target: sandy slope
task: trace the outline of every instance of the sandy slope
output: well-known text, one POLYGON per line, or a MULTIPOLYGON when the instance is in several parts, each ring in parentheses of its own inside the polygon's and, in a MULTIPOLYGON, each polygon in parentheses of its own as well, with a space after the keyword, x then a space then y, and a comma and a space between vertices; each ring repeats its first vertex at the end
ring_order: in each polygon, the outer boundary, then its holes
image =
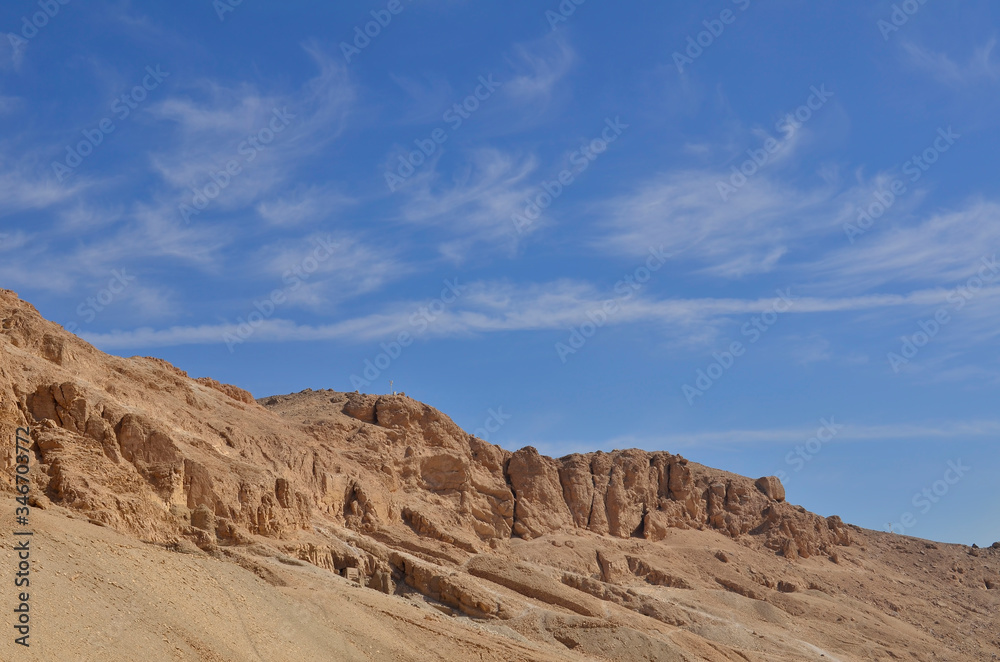
MULTIPOLYGON (((213 558, 194 548, 183 552, 134 540, 61 509, 34 514, 34 575, 31 589, 32 625, 30 650, 15 645, 7 632, 0 642, 0 660, 157 662, 161 660, 255 661, 290 660, 538 660, 577 659, 499 635, 466 619, 447 616, 425 603, 389 596, 351 583, 337 575, 289 558, 254 557, 268 572, 269 582, 228 559, 213 558)), ((8 569, 15 562, 9 544, 0 553, 1 566, 8 569)), ((2 519, 6 529, 12 513, 5 507, 2 519)))
MULTIPOLYGON (((421 598, 389 596, 354 584, 333 573, 294 560, 238 551, 253 561, 239 564, 230 556, 215 558, 195 549, 178 550, 134 540, 60 507, 34 514, 31 649, 15 646, 10 635, 0 639, 1 660, 269 660, 568 660, 601 659, 567 649, 559 640, 531 641, 532 619, 574 619, 573 613, 539 601, 534 608, 544 616, 527 614, 509 625, 445 614, 421 598)), ((684 651, 676 660, 851 660, 910 659, 991 660, 1000 647, 995 614, 1000 602, 982 588, 971 605, 963 600, 964 589, 957 580, 919 577, 941 567, 962 566, 968 574, 980 567, 1000 568, 1000 555, 973 557, 956 549, 909 539, 883 540, 849 553, 840 565, 821 562, 773 563, 715 533, 681 532, 664 546, 680 577, 731 577, 766 597, 766 601, 745 597, 723 588, 646 587, 638 590, 676 608, 679 616, 692 622, 679 629, 636 615, 636 625, 667 646, 684 651), (790 594, 772 593, 745 577, 751 570, 817 586, 790 594), (865 582, 885 599, 873 599, 871 590, 859 591, 865 582), (877 566, 879 573, 861 572, 858 566, 877 566), (726 551, 728 564, 715 557, 717 551, 726 551), (887 565, 877 559, 887 555, 896 559, 887 565)), ((576 536, 560 536, 524 544, 519 556, 540 564, 565 564, 591 543, 576 536)), ((15 562, 9 544, 0 553, 0 564, 7 569, 15 562)), ((656 659, 631 657, 608 644, 609 659, 656 659)), ((10 508, 2 509, 2 522, 10 522, 10 508)))

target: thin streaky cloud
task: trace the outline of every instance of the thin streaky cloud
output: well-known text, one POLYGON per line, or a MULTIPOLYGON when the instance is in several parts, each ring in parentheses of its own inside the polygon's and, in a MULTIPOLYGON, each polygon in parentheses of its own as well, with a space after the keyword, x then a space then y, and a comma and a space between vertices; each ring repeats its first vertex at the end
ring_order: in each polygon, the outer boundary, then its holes
POLYGON ((903 226, 879 224, 866 233, 857 237, 853 245, 847 244, 807 267, 813 273, 840 286, 863 283, 868 287, 875 287, 891 281, 917 282, 956 283, 973 275, 983 266, 983 260, 992 261, 1000 248, 1000 203, 976 198, 958 210, 939 211, 916 223, 903 226))
POLYGON ((976 49, 966 63, 957 62, 946 53, 932 51, 910 42, 904 42, 903 47, 908 63, 926 72, 938 82, 957 87, 996 81, 1000 80, 1000 62, 995 61, 994 52, 997 42, 995 37, 976 49))
MULTIPOLYGON (((918 439, 951 440, 974 438, 1000 438, 1000 421, 986 420, 942 422, 921 424, 907 423, 876 425, 849 424, 835 415, 827 418, 832 424, 843 425, 829 442, 873 442, 918 439)), ((601 448, 665 448, 719 446, 738 444, 779 444, 802 443, 815 436, 822 422, 811 427, 762 429, 740 429, 694 433, 678 433, 647 438, 628 436, 615 438, 600 445, 601 448)))
MULTIPOLYGON (((451 309, 444 311, 426 331, 426 337, 457 337, 496 332, 557 330, 568 329, 587 320, 587 314, 601 309, 608 296, 583 283, 562 281, 519 289, 504 283, 473 283, 465 286, 466 291, 451 309)), ((624 303, 618 313, 609 316, 608 325, 655 323, 662 324, 667 332, 682 336, 693 328, 722 323, 735 316, 758 314, 772 306, 776 296, 755 299, 665 299, 638 298, 624 303)), ((285 319, 265 320, 251 339, 258 342, 287 342, 329 340, 364 342, 388 338, 410 328, 409 318, 424 302, 412 301, 395 305, 392 310, 327 324, 306 325, 285 319)), ((111 349, 146 346, 166 346, 219 342, 223 335, 235 331, 235 323, 192 327, 181 326, 160 330, 148 328, 88 335, 84 338, 100 347, 111 349)), ((939 305, 945 301, 947 290, 934 289, 917 291, 904 295, 893 294, 838 298, 801 297, 794 300, 789 314, 834 313, 939 305)), ((981 292, 982 299, 1000 297, 1000 286, 981 292)))

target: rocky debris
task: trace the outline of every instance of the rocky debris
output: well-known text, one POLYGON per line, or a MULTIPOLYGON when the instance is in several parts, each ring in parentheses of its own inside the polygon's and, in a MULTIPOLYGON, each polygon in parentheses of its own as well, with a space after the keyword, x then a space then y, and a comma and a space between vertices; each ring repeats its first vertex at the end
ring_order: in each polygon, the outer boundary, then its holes
POLYGON ((392 579, 391 573, 382 569, 378 569, 368 579, 366 586, 386 594, 393 594, 395 590, 395 585, 392 579))
POLYGON ((158 357, 140 356, 134 356, 129 359, 132 361, 141 361, 150 362, 173 373, 176 376, 185 379, 189 377, 188 373, 178 368, 167 361, 158 357))
MULTIPOLYGON (((228 384, 221 383, 209 377, 202 377, 193 381, 220 392, 237 401, 250 405, 255 405, 257 404, 252 395, 247 391, 238 387, 228 384)), ((182 371, 178 371, 182 376, 188 376, 182 371)))
POLYGON ((372 576, 379 570, 388 570, 387 553, 383 554, 384 558, 367 553, 340 540, 330 539, 330 543, 287 543, 280 548, 291 557, 305 561, 315 566, 343 576, 345 568, 355 568, 359 570, 359 575, 366 577, 372 576))
POLYGON ((475 553, 479 551, 474 543, 460 535, 453 535, 447 532, 444 526, 439 524, 429 517, 409 507, 404 507, 401 512, 404 521, 409 524, 418 535, 438 540, 468 552, 475 553))
POLYGON ((654 638, 633 629, 610 623, 582 617, 560 616, 549 619, 546 625, 551 637, 571 651, 608 660, 634 660, 646 662, 683 662, 686 657, 675 644, 667 642, 661 637, 654 638))
POLYGON ((644 560, 633 556, 626 556, 627 563, 631 573, 649 583, 654 585, 674 588, 687 589, 689 590, 693 588, 689 582, 682 578, 672 575, 661 569, 652 566, 644 560))
POLYGON ((564 584, 604 601, 612 602, 625 608, 648 617, 653 618, 667 624, 679 627, 690 624, 690 620, 684 612, 676 607, 650 597, 638 593, 634 590, 622 588, 613 584, 601 581, 574 573, 564 573, 561 579, 564 584))
MULTIPOLYGON (((25 406, 38 430, 36 435, 42 460, 48 467, 48 491, 57 501, 97 509, 97 501, 107 507, 108 499, 96 498, 107 490, 118 493, 110 500, 120 512, 99 513, 98 517, 112 526, 138 531, 143 530, 154 539, 169 539, 184 522, 149 532, 149 523, 141 524, 138 515, 153 508, 149 498, 160 501, 167 510, 172 505, 181 504, 193 508, 203 505, 226 516, 255 533, 278 537, 290 528, 304 525, 309 516, 308 499, 293 493, 287 480, 270 478, 260 471, 253 472, 257 478, 234 483, 226 479, 213 479, 213 473, 224 477, 226 472, 215 472, 197 459, 201 454, 176 441, 165 429, 165 425, 143 414, 129 412, 109 399, 109 393, 99 394, 77 382, 38 385, 25 399, 25 406), (91 475, 88 480, 75 468, 86 467, 91 475), (93 456, 93 449, 98 449, 104 458, 93 456), (96 470, 105 462, 115 465, 96 470)), ((152 519, 168 522, 163 515, 152 519)))
POLYGON ((404 553, 392 552, 391 557, 392 565, 398 569, 407 585, 444 604, 455 608, 470 616, 482 618, 500 616, 509 616, 508 611, 494 595, 466 574, 446 570, 438 566, 424 562, 404 553))
POLYGON ((643 522, 643 532, 646 539, 652 542, 657 542, 665 539, 671 526, 669 517, 663 511, 650 511, 645 514, 643 522))
POLYGON ((191 512, 191 526, 214 534, 216 530, 216 520, 215 513, 205 505, 201 504, 195 510, 191 512))
POLYGON ((784 593, 793 593, 798 590, 798 586, 793 582, 783 581, 779 581, 777 585, 777 591, 784 593))
MULTIPOLYGON (((249 534, 279 538, 308 525, 315 508, 356 529, 402 521, 419 534, 475 553, 477 540, 504 540, 513 535, 528 539, 564 530, 583 529, 620 538, 643 537, 653 542, 665 539, 670 528, 715 528, 735 537, 752 533, 764 536, 772 548, 793 559, 839 544, 850 544, 845 528, 819 525, 815 516, 798 512, 778 501, 780 483, 763 478, 757 484, 763 494, 753 491, 747 478, 714 479, 679 456, 633 450, 547 458, 529 446, 512 454, 464 433, 446 416, 405 396, 377 396, 311 391, 264 401, 279 406, 322 399, 329 404, 328 417, 342 412, 355 422, 354 437, 367 440, 355 454, 367 467, 376 462, 382 469, 374 474, 319 471, 319 456, 276 465, 272 470, 243 472, 237 481, 214 478, 220 458, 209 451, 215 444, 188 440, 193 431, 183 431, 184 443, 161 421, 117 403, 114 387, 101 394, 74 381, 36 385, 24 401, 36 425, 47 421, 71 436, 43 427, 38 446, 51 468, 53 494, 72 503, 85 503, 83 484, 68 473, 65 451, 76 435, 96 442, 109 462, 130 465, 152 493, 167 505, 204 506, 249 534), (425 493, 445 498, 450 515, 438 516, 441 505, 422 508, 402 507, 394 492, 426 501, 425 493), (388 447, 402 448, 402 452, 385 454, 388 447), (303 461, 312 469, 302 474, 303 461)), ((242 405, 254 404, 247 392, 208 379, 192 380, 165 362, 138 358, 143 367, 142 379, 149 381, 148 371, 163 371, 176 390, 190 389, 187 383, 205 385, 242 405)), ((227 448, 261 453, 258 440, 239 432, 237 426, 212 426, 227 448)), ((350 431, 342 425, 306 420, 310 434, 324 443, 350 431)), ((233 527, 224 526, 222 540, 243 540, 233 527)), ((104 516, 113 527, 128 519, 113 513, 104 516)), ((167 538, 187 523, 180 522, 160 534, 167 538)))
POLYGON ((572 590, 562 583, 544 575, 537 569, 525 564, 514 563, 498 557, 479 555, 467 562, 466 569, 471 575, 485 579, 540 602, 560 607, 584 616, 601 617, 606 616, 604 608, 589 595, 572 590))
POLYGON ((778 478, 774 476, 760 477, 755 483, 756 487, 769 498, 782 503, 785 499, 785 491, 783 486, 778 478))
POLYGON ((750 599, 757 600, 765 600, 762 595, 753 589, 745 586, 740 582, 727 578, 721 578, 717 577, 715 581, 727 590, 738 594, 750 599))
POLYGON ((623 538, 642 537, 654 542, 665 539, 670 528, 700 528, 707 525, 735 538, 752 532, 765 535, 775 551, 788 551, 788 557, 808 556, 836 545, 851 544, 848 532, 841 524, 828 522, 784 504, 784 490, 776 477, 763 478, 754 483, 739 477, 714 482, 708 473, 695 474, 686 460, 679 456, 633 450, 569 456, 556 460, 542 456, 530 446, 513 453, 506 469, 515 501, 514 534, 527 539, 569 528, 584 528, 599 534, 623 538))
POLYGON ((376 424, 375 406, 379 396, 367 394, 353 393, 348 393, 341 410, 344 414, 365 423, 372 424, 376 424))

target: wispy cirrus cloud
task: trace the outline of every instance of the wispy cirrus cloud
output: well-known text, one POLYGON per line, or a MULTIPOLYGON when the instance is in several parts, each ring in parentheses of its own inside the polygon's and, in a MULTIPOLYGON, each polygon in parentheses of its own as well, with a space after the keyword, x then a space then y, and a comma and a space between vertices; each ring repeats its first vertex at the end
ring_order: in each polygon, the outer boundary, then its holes
POLYGON ((495 149, 481 149, 472 153, 469 163, 458 177, 448 182, 432 167, 401 191, 407 197, 400 209, 401 220, 418 225, 436 227, 445 230, 449 237, 439 247, 447 257, 461 261, 471 245, 486 241, 508 246, 513 245, 515 231, 511 217, 523 205, 526 197, 536 185, 532 177, 538 167, 538 160, 532 155, 518 156, 495 149))
POLYGON ((826 257, 807 266, 809 270, 832 286, 840 288, 847 286, 873 288, 889 282, 932 282, 944 285, 957 282, 974 274, 982 267, 982 260, 992 258, 1000 248, 1000 203, 978 198, 955 210, 940 210, 913 224, 876 228, 859 238, 855 244, 831 251, 826 257))
POLYGON ((847 223, 856 224, 858 212, 872 205, 874 192, 885 192, 899 174, 885 170, 867 178, 859 168, 852 180, 844 181, 835 173, 821 173, 819 184, 809 187, 769 172, 758 173, 726 200, 719 194, 719 183, 729 183, 728 174, 716 169, 692 169, 667 172, 648 178, 631 190, 599 205, 598 237, 595 243, 603 251, 635 256, 643 254, 649 245, 659 245, 699 273, 731 280, 785 268, 798 283, 814 284, 825 293, 863 292, 893 281, 947 284, 976 268, 976 261, 1000 245, 1000 203, 980 196, 957 207, 920 212, 927 191, 917 186, 899 197, 854 243, 848 244, 843 229, 847 223))
POLYGON ((512 79, 505 83, 505 91, 518 105, 530 104, 543 111, 558 97, 560 86, 571 69, 577 58, 574 50, 565 39, 558 35, 551 35, 534 42, 514 45, 508 61, 515 73, 512 79))
POLYGON ((260 249, 256 259, 257 273, 274 281, 283 283, 294 276, 298 276, 302 284, 287 293, 288 304, 329 313, 338 304, 356 297, 378 291, 386 285, 412 272, 412 266, 400 259, 395 248, 387 248, 354 236, 322 234, 309 237, 309 241, 284 239, 260 249), (315 259, 315 268, 307 261, 318 253, 323 259, 315 259))
POLYGON ((0 232, 0 253, 14 251, 27 245, 31 235, 23 231, 17 230, 10 232, 0 232))
POLYGON ((253 204, 261 196, 286 184, 304 159, 318 152, 341 134, 356 95, 344 65, 312 45, 306 49, 319 71, 294 94, 267 94, 248 84, 229 86, 205 80, 185 96, 177 95, 150 107, 149 112, 156 119, 172 126, 174 136, 168 148, 151 154, 152 167, 181 200, 191 198, 191 189, 204 186, 212 174, 226 169, 226 164, 235 159, 241 166, 241 172, 233 177, 213 205, 221 209, 238 209, 253 204), (277 113, 287 125, 278 136, 272 126, 277 113), (272 138, 258 141, 263 147, 257 148, 250 138, 270 131, 272 138))
POLYGON ((803 190, 762 174, 725 201, 719 193, 719 182, 728 182, 729 174, 713 170, 678 170, 655 176, 642 183, 633 191, 614 198, 603 205, 603 219, 600 224, 606 230, 599 240, 600 245, 624 254, 641 255, 652 245, 661 245, 679 258, 696 262, 705 273, 730 278, 771 271, 787 252, 805 237, 831 233, 847 212, 842 203, 837 204, 838 190, 831 185, 810 190, 803 190))
MULTIPOLYGON (((11 286, 63 294, 89 292, 113 269, 130 267, 153 280, 172 270, 194 267, 204 273, 222 274, 227 265, 223 248, 241 242, 254 241, 245 221, 186 223, 178 207, 191 201, 192 188, 204 186, 211 174, 225 169, 228 159, 244 159, 238 148, 248 136, 270 126, 276 109, 294 116, 292 126, 244 167, 214 202, 210 211, 246 214, 278 227, 318 222, 353 202, 329 185, 289 185, 299 166, 341 135, 356 92, 341 64, 310 44, 305 49, 318 71, 295 91, 277 93, 246 84, 227 85, 207 79, 158 103, 150 102, 136 111, 155 121, 147 124, 148 134, 156 138, 135 148, 137 163, 113 173, 86 178, 80 175, 60 184, 50 176, 37 174, 44 168, 24 157, 19 161, 7 156, 18 147, 24 154, 39 154, 59 148, 39 148, 39 136, 18 137, 19 142, 34 142, 30 150, 7 139, 0 148, 0 215, 45 211, 31 217, 37 228, 9 235, 6 245, 23 247, 0 266, 0 276, 11 286)), ((141 319, 148 310, 165 310, 176 295, 173 282, 145 283, 150 306, 133 306, 141 319)))
MULTIPOLYGON (((439 316, 427 331, 427 337, 453 337, 515 331, 547 331, 568 329, 587 319, 587 314, 599 310, 611 294, 579 281, 563 280, 548 283, 517 286, 506 282, 482 281, 465 285, 462 297, 439 316)), ((668 338, 685 339, 693 330, 701 333, 707 327, 731 323, 733 318, 759 313, 773 305, 774 295, 759 298, 727 298, 665 299, 638 297, 623 303, 621 309, 607 320, 609 325, 645 323, 656 325, 668 338)), ((276 319, 265 321, 254 336, 253 341, 288 342, 315 340, 338 340, 346 342, 363 342, 388 338, 408 328, 410 314, 422 304, 418 301, 402 301, 388 306, 381 312, 343 320, 331 324, 303 325, 290 320, 276 319)), ((947 290, 917 290, 906 295, 890 294, 835 298, 799 297, 788 314, 850 313, 862 311, 882 311, 939 305, 945 301, 947 290)), ((227 324, 176 328, 162 330, 146 329, 91 335, 86 338, 103 348, 158 346, 219 341, 223 334, 231 330, 227 324)), ((1000 298, 1000 286, 981 292, 983 300, 1000 298)))
MULTIPOLYGON (((31 162, 16 162, 7 155, 0 153, 0 217, 23 211, 47 209, 73 199, 90 186, 91 182, 79 179, 70 185, 59 184, 46 175, 41 175, 31 162)), ((13 148, 6 146, 3 151, 10 152, 13 148)))
MULTIPOLYGON (((10 259, 0 262, 0 277, 11 286, 26 287, 58 293, 66 293, 76 290, 90 291, 114 269, 139 265, 143 268, 193 265, 205 271, 213 271, 222 268, 217 262, 218 252, 230 239, 224 229, 212 227, 184 227, 176 216, 176 209, 170 206, 137 202, 126 208, 108 208, 79 205, 65 211, 57 222, 60 232, 51 233, 39 232, 20 234, 23 249, 10 259), (75 232, 67 238, 65 231, 75 232)), ((169 291, 169 286, 164 283, 164 291, 169 291)))
POLYGON ((263 200, 257 204, 255 208, 260 217, 272 226, 287 227, 313 223, 339 215, 347 209, 356 205, 358 200, 328 186, 310 186, 298 185, 291 190, 276 197, 263 200))
MULTIPOLYGON (((1000 421, 992 420, 952 421, 932 421, 924 423, 906 423, 875 425, 848 423, 834 417, 837 424, 843 426, 830 443, 896 441, 901 440, 919 440, 1000 439, 1000 421)), ((653 437, 625 436, 612 439, 598 446, 606 449, 631 447, 654 450, 665 448, 723 447, 744 444, 781 444, 800 443, 816 435, 816 426, 796 428, 740 429, 659 435, 653 437)), ((592 450, 593 443, 587 446, 592 450)))
POLYGON ((976 49, 966 63, 957 62, 948 54, 929 50, 911 42, 903 42, 903 48, 908 64, 926 72, 936 80, 941 83, 957 87, 1000 81, 1000 62, 996 61, 994 54, 997 41, 995 37, 976 49))

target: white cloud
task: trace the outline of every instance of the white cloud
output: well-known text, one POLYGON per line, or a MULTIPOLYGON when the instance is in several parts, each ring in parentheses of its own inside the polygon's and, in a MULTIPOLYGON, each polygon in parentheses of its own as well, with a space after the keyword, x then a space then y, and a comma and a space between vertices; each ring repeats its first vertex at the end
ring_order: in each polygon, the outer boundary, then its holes
POLYGON ((213 82, 203 82, 198 89, 198 98, 175 96, 150 107, 149 111, 156 119, 173 123, 175 136, 168 144, 172 146, 151 156, 153 166, 182 202, 191 203, 193 187, 202 188, 211 182, 210 175, 225 169, 228 162, 235 160, 242 168, 211 203, 213 209, 238 209, 251 204, 262 195, 286 183, 293 175, 302 159, 317 152, 341 134, 355 97, 355 91, 344 66, 312 46, 308 50, 320 72, 293 95, 266 94, 247 84, 228 88, 213 82), (259 149, 247 142, 248 136, 270 131, 277 114, 281 116, 276 125, 284 128, 259 149))
POLYGON ((36 169, 27 163, 14 163, 0 155, 0 216, 7 215, 26 210, 48 208, 74 198, 82 191, 90 186, 91 182, 79 179, 71 184, 59 184, 50 178, 36 174, 36 169))
POLYGON ((38 232, 29 235, 24 248, 8 260, 0 262, 0 278, 12 285, 61 293, 84 292, 102 279, 112 270, 139 264, 145 266, 157 259, 195 264, 204 270, 219 270, 215 254, 228 240, 222 229, 207 227, 185 227, 173 207, 136 203, 128 212, 113 207, 105 214, 100 208, 76 207, 70 210, 61 231, 48 233, 38 232))
POLYGON ((695 260, 703 264, 703 272, 729 278, 770 271, 795 244, 806 236, 830 233, 845 211, 833 186, 807 191, 779 183, 764 173, 759 173, 725 201, 717 186, 720 181, 728 183, 729 175, 709 170, 687 170, 660 174, 639 185, 635 191, 611 200, 603 205, 606 233, 599 240, 600 245, 624 254, 642 255, 652 246, 661 247, 680 258, 695 260))
POLYGON ((259 215, 270 224, 276 226, 293 226, 318 222, 340 214, 344 209, 357 203, 356 199, 327 187, 307 186, 299 186, 285 195, 258 203, 256 209, 259 215))
MULTIPOLYGON (((455 337, 496 332, 566 330, 587 320, 587 314, 597 312, 613 293, 600 291, 585 283, 562 280, 518 287, 506 282, 478 282, 465 285, 463 295, 434 320, 426 332, 427 337, 455 337)), ((657 299, 637 297, 623 303, 618 312, 609 316, 608 325, 643 323, 657 324, 668 337, 684 337, 741 316, 756 314, 772 307, 775 296, 754 299, 657 299)), ((252 338, 256 341, 284 342, 310 340, 339 340, 347 342, 361 342, 388 338, 409 327, 409 318, 424 302, 411 301, 394 303, 381 312, 325 325, 300 325, 291 320, 275 319, 266 322, 252 338)), ((904 295, 870 295, 858 297, 830 298, 803 297, 795 300, 789 314, 842 313, 940 305, 947 293, 942 290, 920 290, 904 295)), ((220 339, 230 326, 178 327, 159 331, 144 329, 89 336, 89 340, 104 348, 139 347, 147 344, 167 346, 192 342, 210 342, 220 339)), ((1000 287, 982 293, 983 299, 1000 297, 1000 287)))
POLYGON ((575 51, 561 38, 557 36, 544 38, 529 44, 517 44, 513 49, 513 57, 509 58, 510 64, 518 74, 505 84, 506 92, 523 101, 547 101, 553 94, 555 87, 571 69, 576 59, 575 51))
MULTIPOLYGON (((800 428, 742 429, 693 433, 681 433, 648 437, 625 436, 613 439, 600 445, 601 448, 628 448, 632 447, 654 449, 687 447, 726 446, 737 444, 778 444, 801 443, 816 435, 817 426, 800 428)), ((835 415, 832 422, 845 425, 837 433, 832 443, 851 442, 870 442, 915 439, 933 439, 950 440, 968 438, 1000 438, 1000 421, 981 420, 875 425, 846 424, 835 415)))
MULTIPOLYGON (((202 83, 199 97, 173 97, 147 107, 147 112, 165 123, 159 127, 169 138, 155 143, 169 146, 152 157, 165 186, 157 186, 149 196, 134 202, 107 202, 117 197, 94 195, 99 185, 105 195, 111 184, 128 183, 132 168, 102 180, 85 179, 78 175, 60 186, 52 177, 39 177, 36 173, 45 167, 24 160, 15 163, 3 155, 14 150, 4 144, 0 159, 0 215, 55 207, 53 214, 39 215, 37 231, 8 235, 6 244, 23 248, 0 265, 0 277, 13 286, 82 296, 111 269, 134 267, 156 274, 160 269, 194 265, 204 273, 221 273, 226 266, 219 250, 248 236, 243 225, 212 222, 207 213, 185 224, 178 205, 192 201, 191 185, 204 186, 209 173, 222 169, 230 158, 244 158, 237 152, 240 141, 270 123, 274 109, 285 109, 296 116, 283 134, 246 166, 208 211, 255 213, 250 205, 261 199, 256 211, 273 224, 315 223, 352 202, 327 187, 300 187, 263 196, 284 186, 293 177, 300 160, 311 156, 341 133, 355 93, 342 64, 307 46, 319 72, 292 95, 263 94, 247 84, 228 87, 209 82, 202 83)), ((149 309, 134 307, 142 316, 170 308, 170 289, 157 294, 153 283, 148 283, 149 309)), ((35 145, 21 153, 36 154, 44 152, 35 145)), ((117 199, 135 200, 135 190, 117 199)))
POLYGON ((964 64, 958 63, 946 54, 928 50, 910 42, 903 43, 903 48, 910 64, 925 71, 941 83, 956 86, 979 84, 985 81, 995 82, 1000 79, 1000 63, 994 61, 993 54, 997 41, 994 37, 981 47, 977 47, 968 62, 964 64))
POLYGON ((276 245, 270 245, 260 251, 258 272, 272 276, 276 283, 286 283, 286 279, 297 279, 302 283, 293 291, 287 290, 289 304, 330 312, 331 306, 346 300, 381 289, 386 284, 410 272, 410 267, 398 259, 394 249, 374 246, 345 235, 316 235, 308 241, 282 241, 276 245))
POLYGON ((425 174, 416 176, 400 193, 408 197, 401 207, 402 220, 415 224, 445 228, 453 239, 442 247, 443 252, 460 261, 471 244, 481 241, 494 241, 509 245, 513 244, 515 231, 511 215, 524 207, 526 198, 536 187, 536 183, 531 177, 538 167, 538 161, 532 156, 519 157, 493 149, 482 149, 473 153, 469 164, 460 177, 447 184, 442 184, 440 175, 429 167, 425 174))
POLYGON ((865 234, 857 237, 855 243, 834 251, 817 263, 808 266, 810 271, 824 280, 832 280, 841 288, 848 285, 868 289, 890 282, 931 282, 943 285, 959 282, 973 275, 982 265, 981 259, 992 257, 1000 246, 1000 203, 974 199, 963 208, 955 211, 939 211, 915 225, 890 227, 875 226, 865 234))
POLYGON ((28 243, 30 236, 22 231, 18 230, 11 232, 4 232, 0 233, 0 253, 14 251, 23 247, 28 243))

